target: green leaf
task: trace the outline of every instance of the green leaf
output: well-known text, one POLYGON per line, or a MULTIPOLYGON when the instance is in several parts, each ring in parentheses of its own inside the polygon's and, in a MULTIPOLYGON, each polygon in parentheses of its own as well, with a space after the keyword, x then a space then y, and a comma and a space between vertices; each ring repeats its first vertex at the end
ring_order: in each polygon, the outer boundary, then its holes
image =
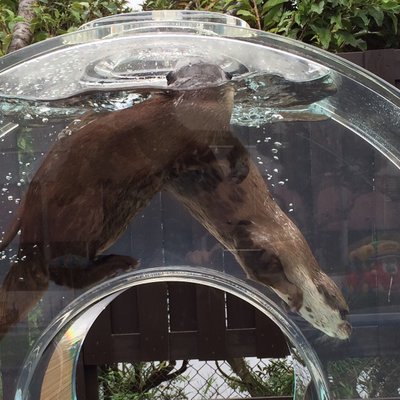
POLYGON ((13 11, 8 9, 3 9, 2 11, 6 13, 7 15, 8 13, 8 18, 13 19, 15 18, 15 15, 13 11))
POLYGON ((282 5, 288 1, 286 0, 269 0, 264 4, 263 8, 263 12, 267 12, 269 10, 277 6, 282 5))
POLYGON ((314 12, 318 14, 318 15, 322 14, 323 10, 324 10, 325 2, 326 1, 322 0, 319 3, 315 4, 315 3, 311 5, 311 12, 314 12))
POLYGON ((398 1, 399 0, 383 0, 381 4, 381 7, 386 10, 395 12, 399 12, 400 10, 400 5, 398 1))
POLYGON ((298 13, 296 13, 295 16, 295 20, 296 24, 297 24, 302 27, 304 26, 304 21, 303 23, 302 16, 298 13))
POLYGON ((367 11, 365 10, 357 10, 354 15, 362 19, 363 25, 360 27, 364 28, 368 27, 370 21, 367 15, 367 11))
POLYGON ((38 32, 33 36, 35 37, 35 41, 38 42, 46 39, 50 36, 45 32, 41 31, 42 32, 38 32))
POLYGON ((78 11, 71 9, 71 13, 74 18, 78 21, 82 20, 81 19, 81 13, 78 11))
POLYGON ((241 15, 243 16, 255 18, 254 14, 251 12, 247 10, 239 10, 237 13, 237 15, 241 15))
POLYGON ((369 7, 368 10, 370 14, 374 19, 376 23, 379 27, 382 26, 384 15, 383 10, 378 7, 369 7))
POLYGON ((361 39, 357 39, 355 36, 350 33, 346 31, 340 31, 335 34, 335 38, 336 37, 338 42, 339 48, 344 46, 345 45, 349 45, 357 49, 364 51, 368 48, 365 41, 361 39))
POLYGON ((283 5, 278 5, 268 11, 265 15, 263 20, 264 22, 264 28, 266 29, 270 28, 278 23, 282 14, 283 5))
POLYGON ((335 26, 336 29, 343 29, 342 18, 341 14, 336 14, 338 15, 332 15, 330 19, 330 23, 335 26))
POLYGON ((321 44, 324 49, 328 49, 331 41, 331 33, 330 29, 323 27, 317 26, 313 24, 312 23, 311 27, 316 34, 316 37, 321 44))
POLYGON ((393 30, 395 35, 397 35, 398 31, 398 27, 399 23, 398 19, 396 15, 391 13, 390 15, 389 13, 389 17, 391 18, 393 25, 393 30))

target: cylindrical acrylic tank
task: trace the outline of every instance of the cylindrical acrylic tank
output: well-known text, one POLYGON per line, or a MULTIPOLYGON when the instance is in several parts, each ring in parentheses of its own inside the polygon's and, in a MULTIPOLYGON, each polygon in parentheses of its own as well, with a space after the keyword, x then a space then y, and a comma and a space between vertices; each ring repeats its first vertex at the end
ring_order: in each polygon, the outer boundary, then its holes
POLYGON ((400 102, 399 91, 373 75, 333 55, 304 44, 248 28, 242 20, 218 14, 170 11, 125 15, 97 20, 76 32, 39 43, 0 59, 1 282, 0 317, 2 390, 4 399, 59 399, 174 398, 179 399, 264 397, 282 395, 320 399, 399 397, 400 259, 400 102), (290 394, 276 389, 285 378, 290 394))

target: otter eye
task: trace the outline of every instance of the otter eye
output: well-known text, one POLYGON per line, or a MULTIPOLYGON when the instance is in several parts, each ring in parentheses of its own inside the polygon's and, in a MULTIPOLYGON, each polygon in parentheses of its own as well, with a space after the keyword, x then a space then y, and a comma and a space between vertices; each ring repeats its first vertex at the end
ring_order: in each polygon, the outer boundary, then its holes
POLYGON ((340 316, 343 320, 346 319, 349 313, 350 312, 346 309, 342 309, 340 310, 339 311, 340 316))

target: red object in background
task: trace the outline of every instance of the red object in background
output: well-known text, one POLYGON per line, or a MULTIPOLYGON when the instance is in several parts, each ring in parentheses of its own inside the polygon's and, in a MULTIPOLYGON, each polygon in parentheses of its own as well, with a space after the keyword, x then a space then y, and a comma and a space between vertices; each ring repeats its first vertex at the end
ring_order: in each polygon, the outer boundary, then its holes
POLYGON ((383 290, 400 291, 400 257, 396 255, 397 256, 392 256, 382 257, 373 261, 369 261, 367 265, 361 270, 348 274, 346 279, 349 287, 355 292, 362 292, 366 290, 383 290))

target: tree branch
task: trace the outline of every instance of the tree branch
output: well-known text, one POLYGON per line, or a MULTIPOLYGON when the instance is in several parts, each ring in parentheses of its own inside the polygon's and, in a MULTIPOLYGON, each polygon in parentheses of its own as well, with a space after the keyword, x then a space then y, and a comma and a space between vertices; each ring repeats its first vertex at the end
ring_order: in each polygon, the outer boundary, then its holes
POLYGON ((247 364, 243 358, 228 358, 226 361, 228 362, 232 370, 241 380, 242 384, 246 389, 251 396, 255 397, 268 395, 265 393, 265 389, 260 381, 258 380, 256 375, 251 372, 247 364))
POLYGON ((188 365, 188 361, 184 360, 181 367, 176 371, 172 372, 176 365, 176 361, 170 361, 165 367, 161 367, 159 370, 155 370, 146 381, 142 389, 142 393, 145 393, 161 384, 161 383, 172 380, 184 373, 187 369, 188 365))
POLYGON ((7 52, 10 53, 14 51, 24 47, 28 45, 32 42, 33 33, 31 29, 31 22, 34 16, 33 7, 33 3, 37 0, 19 0, 18 15, 19 16, 24 18, 24 22, 17 22, 14 27, 12 37, 12 39, 7 52))

